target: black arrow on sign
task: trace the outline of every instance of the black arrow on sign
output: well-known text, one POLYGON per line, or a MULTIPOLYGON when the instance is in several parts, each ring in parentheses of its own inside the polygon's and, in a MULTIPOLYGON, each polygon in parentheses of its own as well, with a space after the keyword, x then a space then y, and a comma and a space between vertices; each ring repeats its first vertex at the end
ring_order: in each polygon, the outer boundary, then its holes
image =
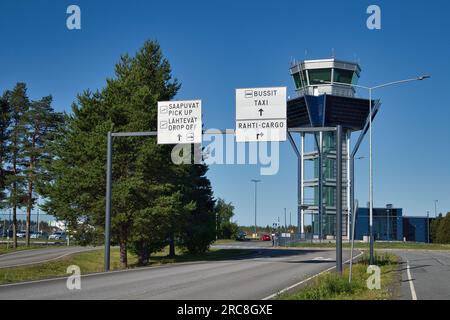
POLYGON ((263 133, 260 133, 256 134, 257 141, 261 136, 262 138, 264 134, 263 133))
POLYGON ((176 135, 178 136, 178 140, 179 142, 182 136, 181 134, 176 135))
POLYGON ((260 114, 261 117, 264 110, 262 108, 258 110, 260 114))

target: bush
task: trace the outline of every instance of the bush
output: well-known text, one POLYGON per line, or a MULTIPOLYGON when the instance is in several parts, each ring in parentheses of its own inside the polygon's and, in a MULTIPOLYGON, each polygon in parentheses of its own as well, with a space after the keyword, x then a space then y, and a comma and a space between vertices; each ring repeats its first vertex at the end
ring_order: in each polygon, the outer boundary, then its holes
POLYGON ((450 243, 450 214, 447 214, 439 223, 438 228, 437 226, 436 242, 445 244, 450 243))

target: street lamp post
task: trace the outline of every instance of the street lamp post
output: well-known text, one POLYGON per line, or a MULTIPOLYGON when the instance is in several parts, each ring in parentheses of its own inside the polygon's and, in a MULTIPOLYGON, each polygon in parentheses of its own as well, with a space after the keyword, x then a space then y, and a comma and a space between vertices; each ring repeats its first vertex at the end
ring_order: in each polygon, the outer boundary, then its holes
POLYGON ((374 249, 373 226, 373 175, 372 146, 372 116, 373 118, 372 109, 372 92, 373 90, 393 85, 398 84, 414 81, 418 81, 425 80, 431 77, 428 75, 424 75, 414 78, 390 82, 375 86, 371 87, 364 86, 353 84, 344 83, 338 82, 332 82, 319 79, 314 80, 325 84, 334 84, 365 89, 369 91, 369 224, 370 246, 370 259, 369 264, 372 265, 374 264, 374 249))
POLYGON ((254 182, 255 186, 255 195, 254 212, 254 224, 255 222, 254 229, 254 233, 256 237, 257 233, 257 183, 262 181, 260 180, 252 179, 251 182, 254 182))
POLYGON ((437 204, 438 200, 434 200, 435 212, 435 218, 437 218, 437 204))
POLYGON ((292 228, 292 224, 291 215, 292 212, 290 210, 290 216, 289 216, 290 218, 289 222, 290 220, 289 227, 292 228))
POLYGON ((427 238, 427 242, 430 243, 430 224, 429 215, 429 211, 427 211, 427 225, 428 233, 427 231, 428 236, 427 238))

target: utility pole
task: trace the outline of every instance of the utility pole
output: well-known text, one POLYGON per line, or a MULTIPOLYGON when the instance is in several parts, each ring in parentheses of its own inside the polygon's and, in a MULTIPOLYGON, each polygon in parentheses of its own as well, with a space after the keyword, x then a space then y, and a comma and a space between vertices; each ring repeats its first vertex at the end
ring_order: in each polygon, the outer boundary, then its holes
POLYGON ((428 237, 426 238, 428 238, 427 242, 430 243, 430 224, 429 215, 429 211, 427 211, 427 221, 428 233, 427 231, 428 237))
POLYGON ((370 245, 370 252, 369 265, 374 265, 374 247, 373 224, 373 178, 372 143, 372 120, 373 116, 372 109, 372 92, 373 90, 389 86, 413 81, 421 81, 427 79, 431 77, 430 75, 423 75, 415 78, 407 79, 396 81, 386 83, 371 87, 363 86, 360 85, 326 81, 319 79, 315 79, 321 83, 336 84, 353 87, 360 88, 368 90, 369 94, 369 223, 370 245))
POLYGON ((342 195, 343 197, 342 190, 342 126, 338 125, 336 129, 336 186, 336 250, 336 269, 337 273, 342 274, 343 270, 342 253, 342 195))
POLYGON ((290 221, 289 219, 290 223, 289 222, 290 229, 292 227, 292 223, 291 216, 292 212, 290 210, 290 221))
POLYGON ((434 200, 435 210, 435 218, 437 218, 437 204, 438 200, 434 200))
POLYGON ((105 272, 110 271, 110 237, 111 215, 111 206, 112 184, 112 132, 108 132, 107 137, 107 162, 106 185, 106 189, 105 228, 105 246, 104 265, 105 272))
POLYGON ((287 229, 287 225, 286 212, 286 208, 284 208, 284 212, 285 224, 285 233, 287 229))
POLYGON ((39 212, 40 214, 39 209, 38 207, 37 212, 37 231, 38 235, 40 230, 39 229, 39 212))
POLYGON ((252 178, 251 182, 254 182, 255 186, 255 195, 254 212, 254 224, 255 222, 254 228, 254 233, 256 238, 257 236, 257 183, 260 182, 261 182, 261 180, 253 179, 252 178))
POLYGON ((3 230, 2 237, 5 236, 5 230, 7 222, 6 221, 6 213, 4 219, 3 230))

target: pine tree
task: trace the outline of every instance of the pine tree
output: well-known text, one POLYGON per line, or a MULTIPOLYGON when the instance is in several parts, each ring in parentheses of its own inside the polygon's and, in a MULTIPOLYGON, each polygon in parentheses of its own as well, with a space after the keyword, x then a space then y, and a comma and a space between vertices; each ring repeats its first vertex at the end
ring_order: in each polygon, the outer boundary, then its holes
POLYGON ((8 206, 12 208, 13 228, 13 247, 17 248, 17 239, 16 235, 17 229, 17 209, 24 206, 24 187, 23 164, 24 150, 23 146, 26 130, 24 118, 30 103, 28 99, 26 85, 23 83, 17 83, 16 85, 9 95, 9 101, 11 118, 10 135, 10 140, 8 146, 10 155, 9 164, 9 173, 6 180, 8 191, 8 206))
MULTIPOLYGON (((81 219, 94 226, 100 231, 104 226, 106 143, 106 135, 108 131, 123 132, 156 130, 157 100, 169 100, 174 97, 179 87, 178 81, 171 79, 170 64, 163 57, 159 46, 156 42, 148 41, 132 58, 125 54, 116 66, 115 78, 107 80, 107 87, 100 92, 92 93, 88 91, 78 97, 78 102, 72 106, 73 115, 68 116, 67 124, 61 131, 57 140, 52 145, 56 157, 48 167, 49 173, 53 180, 47 183, 44 193, 50 200, 43 206, 47 211, 61 219, 70 220, 75 228, 76 222, 81 219)), ((158 146, 153 138, 122 138, 113 140, 113 184, 112 229, 113 241, 120 245, 120 260, 122 267, 127 267, 127 250, 134 235, 135 219, 155 212, 151 206, 158 206, 162 196, 167 196, 175 192, 174 186, 169 182, 171 175, 170 146, 158 146)), ((153 226, 160 229, 164 226, 153 226)), ((134 238, 141 242, 138 236, 134 238)))
POLYGON ((6 166, 8 159, 8 146, 7 144, 9 140, 9 128, 11 120, 9 100, 9 92, 5 92, 0 98, 0 207, 3 207, 3 201, 7 195, 5 193, 7 173, 6 166))
MULTIPOLYGON (((157 101, 172 100, 180 86, 176 79, 172 79, 170 65, 163 57, 160 47, 156 42, 147 41, 134 57, 124 55, 116 66, 114 78, 108 79, 105 89, 94 93, 87 91, 78 96, 77 102, 72 106, 72 114, 66 116, 66 123, 58 132, 58 138, 50 144, 54 158, 46 164, 48 179, 42 191, 47 200, 43 207, 46 211, 62 220, 68 221, 71 229, 80 229, 80 220, 86 226, 92 226, 99 234, 103 232, 105 217, 106 137, 108 131, 118 132, 151 131, 157 130, 157 101)), ((121 137, 113 139, 112 202, 112 217, 111 230, 113 244, 119 244, 121 266, 126 268, 128 248, 139 255, 139 263, 145 264, 151 253, 159 250, 170 242, 173 255, 175 239, 179 239, 181 245, 193 253, 204 252, 215 238, 214 203, 210 181, 206 178, 207 165, 173 165, 171 158, 172 145, 157 145, 155 138, 139 137, 127 138, 121 137)))
POLYGON ((63 121, 63 115, 54 111, 51 105, 52 100, 52 96, 47 96, 38 101, 31 102, 30 107, 24 115, 24 119, 26 126, 26 132, 24 140, 24 157, 25 167, 24 171, 26 183, 26 193, 25 197, 26 211, 26 244, 30 246, 30 236, 31 212, 35 203, 35 194, 36 190, 43 181, 45 173, 43 164, 46 159, 51 161, 52 157, 50 150, 47 146, 53 137, 55 133, 63 121))
POLYGON ((206 176, 208 168, 205 164, 184 165, 188 169, 188 173, 184 178, 183 194, 185 203, 192 201, 195 205, 195 209, 190 211, 190 213, 183 216, 180 234, 181 245, 191 253, 196 254, 202 253, 206 251, 211 243, 215 240, 216 219, 214 210, 215 202, 210 181, 206 176))

